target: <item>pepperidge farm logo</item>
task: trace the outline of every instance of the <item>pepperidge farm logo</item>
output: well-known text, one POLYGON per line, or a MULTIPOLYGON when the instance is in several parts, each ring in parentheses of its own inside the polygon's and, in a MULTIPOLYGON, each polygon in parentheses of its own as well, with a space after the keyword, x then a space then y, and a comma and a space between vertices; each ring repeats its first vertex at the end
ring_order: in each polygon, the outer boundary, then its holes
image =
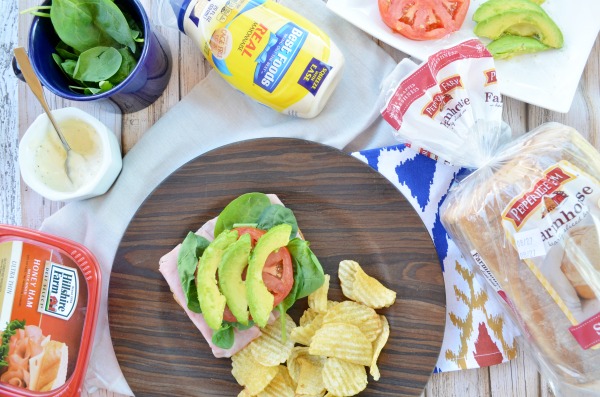
POLYGON ((51 262, 47 261, 44 273, 43 287, 38 309, 40 313, 67 320, 72 316, 77 305, 79 289, 79 280, 75 269, 51 262))

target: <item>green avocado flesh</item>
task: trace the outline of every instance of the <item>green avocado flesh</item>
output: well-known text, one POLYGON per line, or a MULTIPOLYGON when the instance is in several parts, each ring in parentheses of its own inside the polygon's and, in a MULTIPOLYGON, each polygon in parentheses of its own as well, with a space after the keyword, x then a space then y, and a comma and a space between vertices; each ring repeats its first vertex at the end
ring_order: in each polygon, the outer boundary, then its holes
POLYGON ((262 273, 267 257, 274 251, 288 244, 292 227, 287 224, 281 224, 271 228, 258 240, 254 249, 250 255, 246 278, 247 298, 250 311, 254 322, 260 327, 266 326, 270 314, 273 308, 274 300, 274 296, 269 292, 264 283, 262 277, 262 273))
POLYGON ((218 267, 227 247, 234 243, 238 237, 238 231, 230 231, 219 234, 211 244, 207 247, 199 261, 196 278, 196 285, 200 307, 207 325, 214 330, 218 330, 221 326, 223 319, 223 313, 226 303, 226 298, 221 293, 218 287, 216 278, 218 267))
POLYGON ((226 248, 218 268, 218 281, 221 292, 225 296, 227 305, 232 313, 236 318, 238 322, 244 325, 248 324, 249 315, 248 310, 248 302, 246 294, 246 284, 241 275, 248 264, 248 258, 252 248, 250 234, 244 234, 237 241, 226 248))
POLYGON ((545 13, 543 9, 537 4, 529 0, 490 0, 481 4, 474 13, 472 19, 477 23, 501 13, 512 10, 528 11, 527 10, 541 13, 545 13))
POLYGON ((545 14, 533 11, 511 10, 495 15, 480 22, 475 26, 474 33, 479 36, 489 38, 493 40, 497 39, 506 33, 510 31, 512 27, 517 26, 522 30, 531 33, 538 38, 540 42, 550 47, 557 48, 561 48, 563 44, 563 37, 562 33, 556 24, 545 14))
POLYGON ((525 37, 509 35, 505 35, 496 40, 493 41, 487 45, 487 48, 496 59, 506 59, 516 55, 531 53, 547 50, 549 47, 535 39, 530 37, 525 37))

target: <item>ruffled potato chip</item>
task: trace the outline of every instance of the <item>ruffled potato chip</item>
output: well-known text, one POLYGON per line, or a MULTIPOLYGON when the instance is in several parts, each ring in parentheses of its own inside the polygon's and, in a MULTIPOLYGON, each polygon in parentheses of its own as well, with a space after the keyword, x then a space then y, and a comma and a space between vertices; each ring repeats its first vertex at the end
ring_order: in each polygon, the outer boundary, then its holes
POLYGON ((321 313, 326 312, 328 307, 327 300, 328 293, 329 287, 330 276, 327 274, 325 274, 324 279, 324 283, 315 291, 308 295, 308 306, 316 311, 316 312, 321 313))
POLYGON ((357 326, 370 342, 373 342, 381 332, 381 321, 378 314, 371 308, 362 304, 351 301, 343 301, 331 308, 325 315, 323 319, 323 324, 335 322, 349 323, 357 326))
POLYGON ((302 315, 299 320, 299 326, 305 326, 311 323, 314 319, 319 313, 315 310, 310 307, 306 309, 302 315))
POLYGON ((299 367, 296 390, 296 395, 319 395, 325 393, 325 387, 323 383, 322 376, 323 367, 325 362, 325 357, 319 356, 315 356, 307 354, 298 358, 297 363, 299 367))
POLYGON ((252 397, 252 394, 245 388, 241 390, 237 397, 252 397))
POLYGON ((372 308, 377 309, 391 306, 395 302, 396 296, 396 292, 389 289, 384 286, 376 279, 368 275, 359 267, 356 271, 352 289, 355 301, 362 303, 372 308))
POLYGON ((249 345, 231 357, 232 363, 232 374, 240 386, 245 386, 245 390, 253 396, 264 390, 277 374, 278 370, 278 366, 265 366, 256 361, 250 351, 249 345))
POLYGON ((295 346, 292 350, 289 357, 286 365, 291 378, 296 384, 298 381, 299 374, 300 372, 301 364, 298 359, 309 355, 308 347, 300 346, 295 346))
POLYGON ((378 337, 373 343, 373 357, 371 363, 369 372, 375 381, 378 381, 380 378, 380 372, 377 363, 379 356, 389 337, 390 331, 389 324, 386 317, 380 314, 380 318, 382 326, 382 330, 378 337))
POLYGON ((323 381, 328 392, 338 396, 352 396, 358 394, 366 388, 368 381, 365 366, 353 363, 333 357, 329 357, 325 362, 323 370, 323 381))
POLYGON ((339 358, 357 364, 370 365, 372 358, 372 344, 360 330, 357 326, 345 323, 327 323, 317 330, 312 338, 309 348, 309 353, 313 355, 319 355, 339 358))
POLYGON ((324 313, 318 313, 315 317, 311 322, 304 326, 297 327, 293 329, 290 335, 290 339, 297 343, 307 346, 310 345, 312 339, 317 329, 319 329, 323 323, 324 313))
POLYGON ((262 329, 262 335, 250 343, 248 347, 252 355, 256 361, 265 366, 275 366, 286 361, 294 345, 294 341, 291 338, 291 334, 296 327, 296 325, 291 317, 285 314, 286 323, 285 330, 286 332, 285 339, 282 333, 281 319, 278 319, 262 329))
POLYGON ((350 260, 344 260, 340 262, 338 269, 338 275, 343 295, 350 299, 354 300, 354 283, 356 271, 361 267, 357 262, 350 260))
POLYGON ((258 393, 257 397, 295 397, 295 386, 293 381, 290 376, 286 367, 282 365, 277 366, 278 371, 277 374, 264 390, 258 393))

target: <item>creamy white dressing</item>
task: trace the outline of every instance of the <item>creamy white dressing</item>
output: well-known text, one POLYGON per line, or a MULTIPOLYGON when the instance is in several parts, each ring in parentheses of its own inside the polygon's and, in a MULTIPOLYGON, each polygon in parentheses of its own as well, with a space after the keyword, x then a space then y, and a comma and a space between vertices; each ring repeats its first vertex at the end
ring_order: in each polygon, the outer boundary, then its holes
POLYGON ((91 125, 78 118, 72 118, 58 122, 61 130, 71 149, 67 163, 67 153, 51 124, 38 140, 32 142, 34 170, 37 177, 46 185, 54 190, 62 192, 71 192, 75 191, 84 185, 96 175, 100 168, 102 162, 103 154, 101 139, 99 135, 91 125), (67 166, 69 171, 67 176, 67 166))

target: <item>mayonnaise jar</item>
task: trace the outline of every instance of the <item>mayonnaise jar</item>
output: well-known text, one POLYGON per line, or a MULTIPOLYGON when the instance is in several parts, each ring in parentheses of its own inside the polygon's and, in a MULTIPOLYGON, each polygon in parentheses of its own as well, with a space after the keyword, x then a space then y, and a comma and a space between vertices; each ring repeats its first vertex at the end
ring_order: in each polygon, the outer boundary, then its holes
MULTIPOLYGON (((341 52, 326 34, 308 20, 289 9, 271 0, 170 0, 170 4, 177 17, 177 26, 198 45, 205 57, 222 77, 233 86, 259 102, 285 114, 305 118, 312 118, 320 113, 342 77, 344 58, 341 52)), ((169 0, 163 0, 161 13, 173 13, 163 5, 169 0)))

